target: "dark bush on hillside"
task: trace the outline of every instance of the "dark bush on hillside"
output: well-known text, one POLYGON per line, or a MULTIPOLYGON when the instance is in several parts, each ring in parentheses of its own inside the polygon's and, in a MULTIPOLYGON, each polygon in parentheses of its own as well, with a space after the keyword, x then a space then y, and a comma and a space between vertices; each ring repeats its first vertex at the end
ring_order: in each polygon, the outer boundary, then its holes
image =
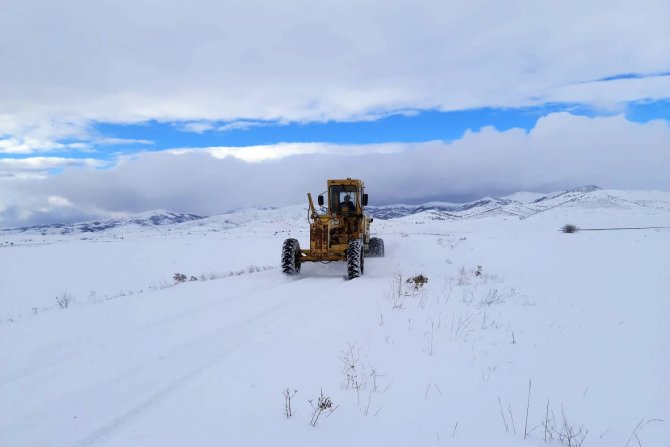
POLYGON ((187 276, 181 273, 175 273, 173 277, 175 283, 179 283, 186 282, 188 278, 187 277, 187 276))
POLYGON ((408 278, 405 283, 412 284, 413 284, 415 290, 417 290, 421 288, 428 282, 428 278, 421 274, 416 276, 408 278))
POLYGON ((576 225, 570 224, 565 224, 561 229, 562 232, 567 233, 574 233, 578 231, 579 229, 576 225))

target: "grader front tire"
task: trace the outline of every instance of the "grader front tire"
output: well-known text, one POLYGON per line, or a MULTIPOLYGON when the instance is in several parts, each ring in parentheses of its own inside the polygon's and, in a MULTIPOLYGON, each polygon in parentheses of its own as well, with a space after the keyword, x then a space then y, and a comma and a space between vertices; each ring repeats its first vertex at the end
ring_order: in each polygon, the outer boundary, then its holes
POLYGON ((350 280, 362 276, 364 271, 364 261, 363 244, 361 239, 352 239, 349 240, 346 254, 348 278, 350 280))
POLYGON ((289 275, 295 275, 299 274, 301 265, 300 260, 300 247, 297 239, 290 238, 285 240, 282 247, 282 252, 281 261, 283 273, 289 275))

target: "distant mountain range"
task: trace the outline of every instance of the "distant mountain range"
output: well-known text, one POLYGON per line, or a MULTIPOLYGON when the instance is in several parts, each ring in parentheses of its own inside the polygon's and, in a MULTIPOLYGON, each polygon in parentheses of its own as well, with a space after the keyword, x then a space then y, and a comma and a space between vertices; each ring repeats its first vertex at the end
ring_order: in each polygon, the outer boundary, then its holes
MULTIPOLYGON (((367 207, 366 212, 378 219, 393 219, 404 218, 424 222, 428 220, 455 220, 495 216, 506 216, 523 219, 549 210, 574 206, 590 208, 632 208, 639 207, 654 208, 663 212, 670 211, 670 202, 668 193, 603 190, 593 184, 563 191, 546 194, 527 192, 520 192, 504 197, 486 197, 476 201, 465 203, 431 202, 415 205, 403 204, 367 207)), ((122 218, 92 221, 70 224, 52 224, 5 230, 2 232, 56 235, 95 233, 116 229, 125 233, 125 228, 132 229, 166 228, 171 231, 171 225, 184 224, 173 228, 179 231, 218 231, 231 228, 241 228, 254 223, 265 222, 275 226, 281 231, 289 231, 293 226, 288 222, 303 221, 307 218, 307 210, 305 204, 281 208, 250 208, 209 217, 158 210, 122 218)))
POLYGON ((388 219, 397 218, 429 211, 436 212, 446 218, 450 217, 455 219, 472 216, 478 214, 493 213, 497 211, 504 214, 510 214, 525 217, 546 208, 538 203, 545 201, 562 200, 571 201, 584 194, 602 189, 594 185, 587 185, 568 190, 548 194, 528 193, 522 192, 503 197, 487 197, 471 202, 463 203, 433 202, 417 205, 390 205, 375 207, 367 207, 368 212, 374 217, 382 219, 388 219))
POLYGON ((206 217, 193 214, 187 214, 171 212, 163 210, 154 210, 123 218, 91 221, 69 224, 57 224, 41 225, 12 229, 2 230, 8 232, 26 232, 48 234, 92 233, 104 231, 120 227, 129 226, 135 226, 146 227, 167 225, 202 219, 206 217))

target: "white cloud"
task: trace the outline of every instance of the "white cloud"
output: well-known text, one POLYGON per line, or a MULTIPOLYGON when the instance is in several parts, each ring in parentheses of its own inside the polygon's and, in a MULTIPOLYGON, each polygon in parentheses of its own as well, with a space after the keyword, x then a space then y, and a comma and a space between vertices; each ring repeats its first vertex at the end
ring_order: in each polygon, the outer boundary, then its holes
POLYGON ((568 102, 580 102, 587 103, 597 108, 608 110, 620 108, 623 102, 650 99, 658 99, 663 96, 670 97, 670 93, 663 94, 662 92, 670 92, 670 76, 657 76, 638 79, 621 79, 597 82, 598 81, 573 84, 558 87, 551 90, 547 98, 553 101, 568 102))
MULTIPOLYGON (((61 169, 70 167, 79 167, 98 168, 108 166, 109 162, 97 159, 89 158, 40 157, 29 157, 20 159, 0 158, 0 178, 17 180, 40 179, 44 179, 48 177, 50 171, 54 169, 61 169)), ((2 193, 2 188, 0 188, 0 193, 2 193)))
POLYGON ((64 149, 65 145, 54 141, 46 140, 41 140, 33 138, 8 138, 4 139, 0 139, 0 153, 17 154, 29 154, 36 151, 47 151, 60 149, 64 149))
POLYGON ((67 169, 59 175, 41 179, 0 178, 0 192, 6 211, 0 215, 0 226, 14 226, 30 223, 110 215, 115 212, 138 212, 159 208, 207 214, 248 206, 281 206, 304 202, 306 192, 322 192, 327 178, 350 177, 365 179, 373 204, 408 202, 437 199, 468 200, 488 195, 503 195, 522 190, 544 192, 592 183, 609 188, 670 190, 670 128, 666 121, 654 121, 644 124, 633 123, 620 116, 590 118, 557 112, 541 119, 530 133, 517 129, 501 132, 489 127, 477 132, 468 132, 463 138, 451 143, 438 142, 370 145, 289 144, 246 148, 211 148, 205 151, 188 149, 141 153, 120 158, 117 165, 109 169, 67 169), (49 213, 39 213, 51 196, 62 197, 74 206, 55 208, 49 213), (274 149, 281 157, 271 156, 274 149))
POLYGON ((670 13, 667 0, 616 1, 606 0, 477 1, 437 0, 418 2, 409 0, 316 2, 302 0, 233 2, 213 0, 163 3, 147 0, 83 1, 12 0, 3 3, 0 33, 2 115, 0 119, 0 138, 16 140, 11 151, 45 151, 66 138, 87 140, 90 122, 132 123, 148 120, 188 122, 185 127, 203 131, 202 123, 225 122, 339 120, 373 116, 391 111, 430 108, 449 110, 482 107, 518 107, 550 101, 573 101, 606 106, 628 100, 669 98, 667 77, 582 84, 586 81, 622 73, 669 72, 670 39, 666 39, 670 13))
POLYGON ((97 159, 88 158, 84 159, 75 158, 53 157, 27 157, 29 158, 10 159, 8 158, 0 159, 0 169, 25 170, 45 170, 49 169, 76 166, 101 167, 107 163, 97 159))
POLYGON ((197 122, 175 123, 175 127, 181 131, 195 133, 200 134, 207 131, 212 130, 215 128, 214 124, 210 122, 206 121, 195 121, 197 122))
MULTIPOLYGON (((88 124, 84 118, 72 119, 66 116, 52 117, 47 113, 39 110, 39 106, 34 107, 34 110, 26 114, 11 114, 11 107, 3 105, 3 109, 0 115, 0 153, 28 154, 36 152, 46 152, 58 150, 80 149, 82 145, 87 146, 83 141, 72 142, 65 144, 62 140, 89 140, 92 136, 88 124)), ((0 86, 0 96, 2 93, 2 86, 0 86)), ((3 74, 0 70, 0 80, 3 74)))
POLYGON ((199 152, 206 152, 218 159, 230 157, 249 162, 261 162, 271 160, 277 160, 296 155, 321 154, 336 155, 358 155, 376 153, 393 153, 402 151, 406 145, 393 143, 360 145, 342 145, 326 143, 277 143, 279 144, 237 147, 178 148, 165 151, 176 155, 199 152))
POLYGON ((96 138, 92 141, 96 144, 104 146, 117 145, 127 145, 131 144, 142 145, 150 145, 154 143, 153 141, 144 139, 131 139, 121 138, 99 137, 101 138, 96 138))
POLYGON ((47 198, 47 202, 52 206, 57 207, 72 207, 73 205, 70 201, 65 198, 58 196, 50 196, 47 198))
POLYGON ((94 146, 132 145, 151 145, 153 141, 142 139, 131 139, 107 137, 97 134, 83 118, 79 122, 52 120, 39 117, 30 117, 22 124, 19 116, 11 119, 0 120, 0 154, 22 154, 43 153, 55 151, 79 151, 88 152, 93 151, 94 146), (64 143, 59 141, 74 139, 80 141, 64 143), (3 139, 2 135, 10 135, 3 139))
POLYGON ((235 121, 224 125, 217 128, 218 131, 224 132, 236 130, 248 130, 254 127, 258 127, 263 126, 268 124, 262 122, 243 120, 239 121, 235 121))
POLYGON ((183 123, 181 122, 174 123, 174 126, 178 129, 184 132, 190 132, 200 134, 207 131, 215 130, 219 132, 225 132, 237 130, 248 130, 254 127, 266 126, 268 123, 257 121, 243 120, 240 120, 220 125, 211 121, 195 121, 183 123))

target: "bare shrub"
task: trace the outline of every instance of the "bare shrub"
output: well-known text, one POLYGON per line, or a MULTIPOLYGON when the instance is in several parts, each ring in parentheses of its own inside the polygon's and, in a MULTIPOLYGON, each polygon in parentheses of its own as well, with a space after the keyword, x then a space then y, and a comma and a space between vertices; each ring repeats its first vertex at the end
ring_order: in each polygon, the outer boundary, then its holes
POLYGON ((553 410, 549 411, 549 400, 547 403, 545 417, 542 423, 544 430, 544 436, 545 442, 551 443, 553 440, 557 440, 561 445, 568 447, 581 447, 589 432, 587 428, 582 425, 578 426, 569 422, 564 411, 563 406, 561 406, 561 420, 557 421, 555 416, 553 410))
POLYGON ((294 413, 292 406, 292 398, 298 393, 295 389, 291 391, 288 386, 283 392, 284 400, 284 411, 286 418, 291 418, 294 413))
POLYGON ((322 414, 326 414, 326 417, 330 416, 338 407, 338 406, 333 407, 333 403, 330 397, 324 395, 321 389, 320 394, 315 403, 314 400, 308 400, 313 410, 312 416, 309 424, 313 427, 317 425, 319 418, 322 414))
MULTIPOLYGON (((349 342, 346 350, 341 351, 341 355, 340 359, 343 365, 342 372, 343 377, 342 384, 342 388, 346 390, 351 390, 355 392, 358 406, 365 416, 369 416, 372 405, 372 397, 374 393, 385 392, 391 385, 390 383, 385 387, 379 383, 386 375, 380 374, 376 365, 368 362, 367 365, 361 358, 361 347, 356 343, 349 342), (367 391, 367 399, 365 394, 367 391)), ((372 413, 376 416, 382 408, 380 407, 372 413)), ((389 336, 385 342, 389 343, 389 336)))
POLYGON ((365 366, 360 360, 360 348, 354 343, 349 343, 346 351, 342 351, 343 372, 345 385, 346 390, 352 389, 356 391, 359 403, 360 403, 360 391, 367 379, 365 375, 365 366))
POLYGON ((491 288, 485 296, 483 296, 479 303, 480 307, 490 306, 492 305, 501 304, 505 302, 505 298, 498 290, 491 288))
POLYGON ((73 297, 68 291, 64 291, 60 296, 55 297, 57 304, 60 309, 64 309, 70 307, 68 306, 74 302, 74 298, 73 297))
POLYGON ((376 367, 370 364, 370 368, 371 372, 369 376, 372 379, 372 383, 371 390, 375 392, 378 392, 378 378, 385 376, 380 374, 379 374, 376 367))
POLYGON ((390 289, 389 294, 388 294, 393 303, 392 309, 402 309, 404 302, 404 298, 409 295, 405 289, 405 283, 403 279, 402 273, 398 272, 399 273, 394 274, 390 289))
POLYGON ((456 320, 456 315, 454 312, 452 315, 452 320, 450 330, 451 335, 452 333, 452 340, 461 337, 467 339, 468 334, 472 331, 471 326, 477 314, 469 312, 466 314, 461 314, 458 316, 458 320, 456 320))

